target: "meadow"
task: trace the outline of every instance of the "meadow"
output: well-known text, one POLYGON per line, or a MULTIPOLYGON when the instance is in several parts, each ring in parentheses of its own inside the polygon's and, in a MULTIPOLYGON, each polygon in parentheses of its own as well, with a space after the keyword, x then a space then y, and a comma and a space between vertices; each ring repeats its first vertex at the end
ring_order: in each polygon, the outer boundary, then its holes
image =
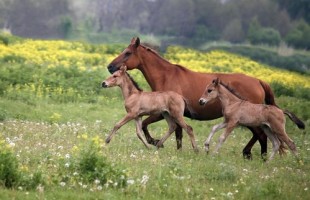
MULTIPOLYGON (((115 123, 124 116, 125 112, 119 88, 100 89, 101 81, 109 75, 106 66, 127 45, 94 45, 78 42, 17 39, 7 36, 9 42, 0 45, 0 199, 310 199, 310 138, 309 134, 310 116, 310 76, 261 64, 248 58, 222 51, 203 52, 182 47, 169 47, 163 56, 174 63, 178 63, 196 71, 213 72, 236 72, 249 74, 270 83, 276 94, 276 101, 280 107, 290 110, 300 117, 306 124, 306 130, 300 130, 287 118, 286 130, 298 147, 299 155, 298 160, 288 151, 286 156, 276 155, 273 161, 266 163, 260 158, 260 147, 258 143, 252 148, 253 160, 243 160, 242 150, 252 135, 245 128, 237 128, 224 144, 218 156, 206 154, 203 149, 203 144, 213 126, 223 119, 204 122, 185 119, 194 129, 200 152, 196 153, 192 150, 188 136, 184 133, 182 150, 176 150, 175 136, 167 140, 164 148, 147 150, 135 134, 134 123, 129 123, 120 129, 109 145, 103 142, 115 123)), ((150 125, 150 133, 159 139, 167 129, 165 121, 150 125)), ((142 75, 137 71, 130 72, 144 90, 150 90, 142 75)), ((219 132, 212 141, 211 153, 215 146, 219 132)), ((272 151, 269 141, 268 152, 272 151)))

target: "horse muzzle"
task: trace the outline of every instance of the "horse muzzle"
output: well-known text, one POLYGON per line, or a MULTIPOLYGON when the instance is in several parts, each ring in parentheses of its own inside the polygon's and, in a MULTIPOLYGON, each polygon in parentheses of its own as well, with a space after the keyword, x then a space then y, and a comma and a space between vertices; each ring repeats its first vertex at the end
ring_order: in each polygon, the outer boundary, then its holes
POLYGON ((206 99, 200 98, 199 100, 199 104, 202 106, 206 104, 207 102, 207 100, 206 99))
POLYGON ((112 74, 119 69, 117 68, 119 67, 114 66, 116 65, 109 64, 107 68, 108 68, 108 71, 112 74))

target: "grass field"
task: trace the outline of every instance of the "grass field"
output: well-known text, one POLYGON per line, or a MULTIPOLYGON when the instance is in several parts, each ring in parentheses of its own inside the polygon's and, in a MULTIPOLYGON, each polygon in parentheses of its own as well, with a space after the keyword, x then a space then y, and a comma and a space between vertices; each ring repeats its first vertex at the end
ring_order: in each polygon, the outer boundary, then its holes
MULTIPOLYGON (((0 94, 0 199, 155 199, 288 199, 310 199, 310 137, 309 133, 310 119, 310 102, 308 98, 309 84, 309 76, 276 69, 238 56, 220 51, 205 53, 179 48, 171 48, 166 55, 169 60, 189 66, 194 66, 194 71, 237 71, 257 76, 269 82, 273 78, 280 83, 278 94, 284 89, 288 89, 284 95, 277 95, 276 100, 280 107, 294 112, 306 123, 306 130, 300 130, 287 118, 287 132, 297 145, 299 156, 297 160, 288 150, 287 156, 276 155, 273 161, 266 163, 260 158, 260 147, 257 142, 252 150, 253 160, 243 160, 242 150, 252 136, 247 129, 237 127, 224 144, 218 155, 206 154, 203 149, 203 145, 213 125, 219 123, 222 119, 204 122, 185 119, 193 127, 200 151, 196 153, 192 150, 188 136, 184 133, 182 150, 176 150, 175 136, 168 139, 162 149, 146 149, 135 133, 134 122, 129 123, 120 129, 108 146, 104 141, 114 124, 124 116, 125 112, 119 88, 102 89, 98 86, 108 73, 104 66, 117 54, 119 46, 97 46, 59 41, 26 41, 9 46, 0 46, 1 79, 0 94), (205 60, 215 63, 213 69, 211 64, 203 68, 205 60), (268 70, 273 72, 273 77, 264 75, 268 70), (27 46, 32 47, 32 54, 27 53, 27 46), (60 54, 57 49, 62 49, 60 54)), ((150 132, 156 138, 160 138, 168 128, 166 122, 160 122, 150 126, 150 132)), ((140 73, 131 72, 141 85, 146 88, 140 73)), ((216 133, 211 145, 211 153, 214 148, 220 133, 216 133)), ((269 141, 267 152, 271 153, 271 145, 269 141)))

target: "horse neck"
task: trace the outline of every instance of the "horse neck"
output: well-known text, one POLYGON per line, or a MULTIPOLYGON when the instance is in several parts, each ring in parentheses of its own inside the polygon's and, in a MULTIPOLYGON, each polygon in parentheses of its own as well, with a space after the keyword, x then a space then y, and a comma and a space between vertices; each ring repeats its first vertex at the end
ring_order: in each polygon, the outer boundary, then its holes
POLYGON ((239 102, 243 101, 234 94, 226 88, 223 85, 219 84, 218 89, 219 94, 219 98, 221 102, 223 108, 225 108, 225 107, 235 103, 238 102, 239 102))
POLYGON ((133 83, 127 75, 124 75, 122 83, 118 86, 121 88, 123 97, 125 100, 130 96, 135 93, 139 93, 140 92, 133 83))
POLYGON ((176 66, 166 60, 153 52, 144 48, 145 47, 140 47, 139 50, 140 59, 142 64, 138 68, 142 73, 153 91, 157 90, 161 90, 165 81, 166 76, 168 71, 166 70, 170 70, 176 67, 176 66))

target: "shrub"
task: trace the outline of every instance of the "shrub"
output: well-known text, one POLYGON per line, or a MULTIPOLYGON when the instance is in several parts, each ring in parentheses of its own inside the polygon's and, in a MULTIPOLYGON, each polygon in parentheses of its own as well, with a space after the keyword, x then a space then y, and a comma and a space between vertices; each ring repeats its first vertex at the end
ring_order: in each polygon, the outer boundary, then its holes
POLYGON ((285 40, 288 44, 295 47, 296 48, 301 48, 309 50, 310 48, 310 36, 309 38, 310 32, 310 25, 307 23, 303 21, 301 21, 296 25, 297 26, 293 29, 286 35, 285 40))
POLYGON ((4 121, 6 119, 7 115, 7 111, 5 109, 1 108, 0 109, 0 121, 4 121))
MULTIPOLYGON (((14 154, 8 149, 2 147, 2 149, 0 146, 0 185, 2 185, 8 188, 11 188, 17 185, 20 179, 20 173, 18 169, 18 162, 14 154)), ((1 146, 3 145, 5 144, 1 144, 1 146)))
POLYGON ((93 141, 89 145, 83 148, 73 168, 78 172, 84 182, 90 183, 94 183, 95 180, 99 180, 101 185, 114 183, 112 184, 116 187, 122 187, 126 186, 126 174, 121 170, 109 163, 100 150, 101 147, 97 146, 93 141))
POLYGON ((281 41, 281 37, 279 32, 276 30, 272 28, 260 28, 262 29, 258 29, 255 33, 248 36, 249 41, 253 44, 266 44, 274 46, 278 46, 279 45, 281 41))

